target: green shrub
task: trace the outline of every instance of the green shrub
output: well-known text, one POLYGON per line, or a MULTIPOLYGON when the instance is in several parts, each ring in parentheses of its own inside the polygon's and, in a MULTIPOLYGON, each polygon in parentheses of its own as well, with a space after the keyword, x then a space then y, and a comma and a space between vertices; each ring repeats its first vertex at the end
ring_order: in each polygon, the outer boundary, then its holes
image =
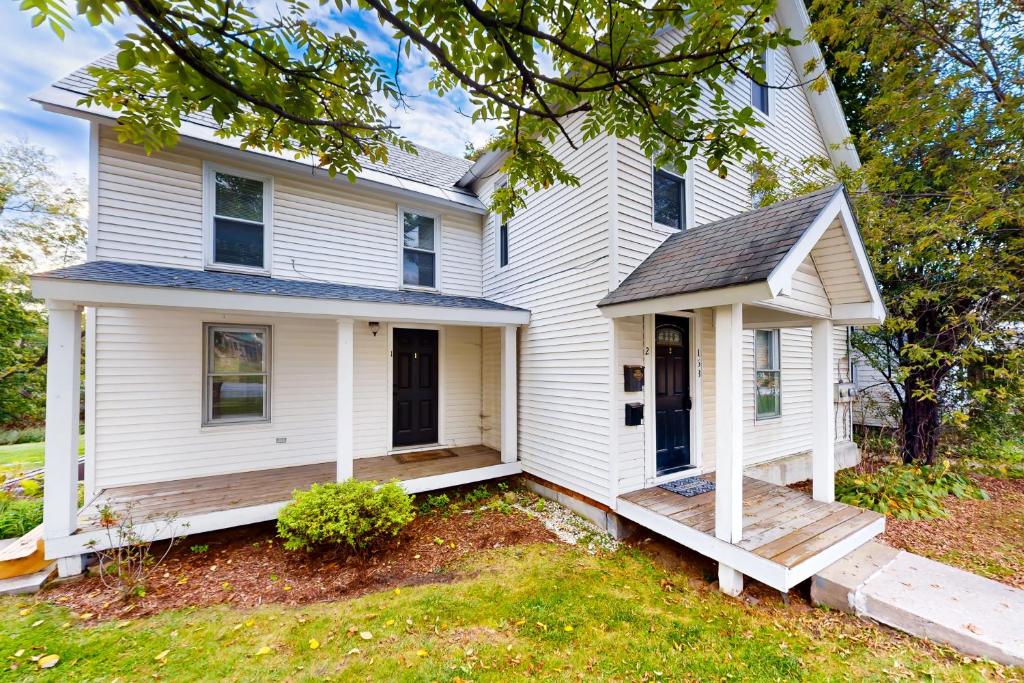
POLYGON ((351 479, 340 483, 315 484, 308 490, 295 490, 293 500, 280 511, 277 527, 278 533, 284 540, 284 548, 291 550, 308 550, 329 545, 343 545, 354 551, 365 551, 378 541, 398 534, 415 516, 412 505, 412 498, 396 483, 389 483, 378 487, 375 483, 351 479))
POLYGON ((0 499, 0 538, 8 538, 19 537, 27 533, 43 522, 43 502, 40 498, 28 499, 19 499, 7 497, 6 499, 0 499))
POLYGON ((472 505, 487 499, 492 495, 486 485, 481 485, 464 495, 464 500, 467 504, 472 505))
POLYGON ((420 513, 425 515, 434 512, 446 509, 451 503, 450 498, 445 494, 438 494, 436 495, 428 495, 424 501, 419 506, 420 513))
POLYGON ((45 437, 45 430, 40 427, 29 427, 31 428, 6 430, 0 431, 0 445, 9 445, 27 443, 36 443, 44 441, 45 437))
POLYGON ((952 470, 948 460, 941 464, 929 466, 901 466, 889 465, 870 473, 840 472, 836 479, 836 498, 841 502, 873 510, 900 519, 918 520, 946 516, 942 500, 951 495, 961 498, 986 499, 987 495, 968 477, 952 470))

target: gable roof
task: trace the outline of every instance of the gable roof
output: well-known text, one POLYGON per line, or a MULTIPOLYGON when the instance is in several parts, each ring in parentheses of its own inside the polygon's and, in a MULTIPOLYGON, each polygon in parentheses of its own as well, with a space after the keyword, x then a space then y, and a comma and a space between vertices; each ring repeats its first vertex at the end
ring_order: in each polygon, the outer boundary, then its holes
POLYGON ((815 192, 673 234, 669 237, 616 288, 597 304, 602 306, 742 285, 766 280, 836 195, 844 192, 842 185, 834 185, 815 192))
MULTIPOLYGON (((482 212, 483 206, 471 190, 456 186, 472 165, 471 161, 419 145, 415 146, 417 153, 411 153, 388 144, 388 160, 386 164, 362 159, 363 170, 356 175, 366 180, 395 185, 410 191, 422 193, 427 187, 435 191, 426 194, 451 201, 482 212)), ((87 71, 91 66, 116 68, 116 52, 111 52, 65 76, 43 91, 34 95, 34 99, 44 104, 85 113, 92 113, 116 120, 116 113, 78 105, 80 97, 87 95, 95 85, 98 79, 87 71)), ((181 131, 183 136, 203 139, 223 145, 227 144, 237 148, 237 144, 212 136, 219 126, 208 112, 198 112, 182 117, 183 125, 181 131)), ((251 153, 275 156, 294 162, 290 157, 249 149, 251 153)))

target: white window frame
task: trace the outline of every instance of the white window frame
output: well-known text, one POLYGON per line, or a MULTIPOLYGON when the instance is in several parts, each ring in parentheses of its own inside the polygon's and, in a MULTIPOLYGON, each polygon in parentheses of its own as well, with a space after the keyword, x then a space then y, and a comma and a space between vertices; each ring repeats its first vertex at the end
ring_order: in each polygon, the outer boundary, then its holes
MULTIPOLYGON (((502 214, 494 213, 493 216, 494 220, 495 250, 495 261, 498 272, 507 270, 511 261, 511 250, 507 248, 507 262, 503 265, 501 262, 501 228, 503 224, 506 225, 506 244, 510 235, 508 222, 502 214)), ((495 190, 507 186, 507 181, 504 180, 495 184, 495 190)))
POLYGON ((271 398, 272 394, 273 326, 266 324, 203 323, 203 348, 202 427, 215 427, 229 425, 270 423, 272 418, 271 398), (212 393, 210 362, 214 332, 218 330, 261 332, 265 334, 264 356, 266 369, 264 373, 236 373, 253 375, 262 374, 266 377, 263 415, 258 417, 252 416, 232 418, 212 418, 212 393))
POLYGON ((756 115, 767 121, 771 121, 774 116, 776 105, 776 101, 774 89, 770 86, 774 83, 775 70, 774 66, 775 58, 773 50, 767 49, 763 55, 765 62, 765 79, 767 111, 763 111, 753 104, 753 90, 755 83, 753 80, 748 78, 748 88, 747 104, 756 115))
MULTIPOLYGON (((272 270, 273 256, 272 252, 273 240, 273 202, 274 186, 273 177, 208 162, 203 163, 203 206, 204 260, 206 269, 227 272, 270 275, 272 270), (263 229, 263 267, 255 267, 216 262, 214 258, 215 254, 215 235, 214 214, 216 206, 215 181, 215 173, 220 173, 260 181, 264 184, 263 201, 263 212, 264 216, 263 229)), ((234 220, 245 220, 230 218, 234 220)))
POLYGON ((693 163, 688 164, 685 172, 681 173, 670 167, 659 168, 652 161, 650 165, 650 189, 652 226, 657 229, 669 233, 681 232, 694 227, 693 197, 694 193, 693 172, 693 163), (654 187, 655 174, 658 170, 681 179, 683 186, 683 225, 682 229, 660 223, 655 220, 654 187))
POLYGON ((753 333, 753 341, 752 345, 753 359, 752 365, 753 369, 753 409, 755 422, 778 420, 782 417, 783 409, 782 365, 781 361, 782 357, 781 349, 782 337, 780 328, 754 328, 753 333), (760 415, 758 411, 757 388, 757 382, 758 372, 766 372, 778 372, 778 412, 770 415, 760 415), (774 359, 772 368, 757 368, 757 336, 758 332, 770 332, 773 337, 774 359))
POLYGON ((437 292, 441 291, 442 269, 442 225, 441 214, 436 212, 408 206, 399 206, 397 216, 398 256, 398 284, 400 289, 437 292), (434 277, 434 286, 413 285, 404 283, 404 253, 407 248, 422 253, 432 253, 427 250, 413 247, 406 247, 404 243, 404 213, 413 213, 432 218, 434 222, 434 248, 433 252, 435 260, 434 277))

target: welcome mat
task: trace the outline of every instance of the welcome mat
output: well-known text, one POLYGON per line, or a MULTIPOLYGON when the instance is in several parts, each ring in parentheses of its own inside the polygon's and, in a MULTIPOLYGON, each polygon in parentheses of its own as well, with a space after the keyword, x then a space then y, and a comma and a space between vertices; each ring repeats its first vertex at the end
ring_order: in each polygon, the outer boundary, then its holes
POLYGON ((660 485, 660 487, 671 492, 676 493, 685 497, 692 497, 715 490, 715 483, 699 477, 692 477, 660 485))
POLYGON ((447 458, 456 457, 455 453, 448 449, 442 449, 438 450, 395 454, 393 456, 399 463, 406 464, 417 463, 447 458))

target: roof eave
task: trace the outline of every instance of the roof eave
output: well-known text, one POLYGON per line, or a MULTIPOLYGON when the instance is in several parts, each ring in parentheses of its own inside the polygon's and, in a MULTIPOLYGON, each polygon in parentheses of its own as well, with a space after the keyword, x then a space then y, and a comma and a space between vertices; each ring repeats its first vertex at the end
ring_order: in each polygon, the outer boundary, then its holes
POLYGON ((604 317, 612 318, 673 312, 675 311, 751 302, 772 297, 771 289, 767 280, 756 280, 749 282, 691 292, 631 301, 599 303, 598 307, 604 317))

